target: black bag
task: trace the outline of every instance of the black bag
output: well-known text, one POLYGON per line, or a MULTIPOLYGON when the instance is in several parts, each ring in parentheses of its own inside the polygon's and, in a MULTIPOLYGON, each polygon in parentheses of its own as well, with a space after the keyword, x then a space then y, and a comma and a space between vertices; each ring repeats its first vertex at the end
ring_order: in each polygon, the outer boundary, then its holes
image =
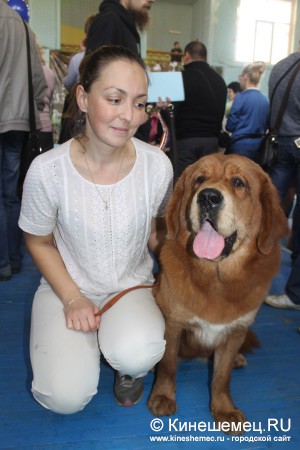
POLYGON ((219 134, 218 140, 218 144, 220 148, 227 150, 230 148, 231 141, 231 137, 230 136, 226 131, 222 130, 221 130, 219 134))
POLYGON ((21 155, 20 167, 20 171, 19 184, 22 185, 24 181, 27 172, 31 164, 35 157, 42 153, 39 137, 37 131, 33 132, 29 132, 25 138, 23 143, 21 155))
POLYGON ((38 132, 36 128, 35 116, 34 107, 34 99, 32 79, 31 61, 30 52, 30 46, 29 35, 28 30, 26 24, 23 19, 23 22, 26 33, 27 57, 28 74, 29 106, 29 119, 30 131, 27 133, 23 143, 21 155, 20 165, 19 186, 19 195, 22 196, 22 188, 25 177, 31 163, 35 157, 39 155, 42 151, 39 139, 38 132))
POLYGON ((277 152, 278 144, 277 137, 276 135, 272 133, 267 133, 263 138, 258 151, 257 154, 257 162, 264 170, 268 171, 276 161, 277 157, 277 152))
POLYGON ((276 161, 277 157, 278 144, 277 137, 278 132, 280 127, 283 116, 287 106, 288 100, 292 85, 296 76, 300 69, 300 60, 297 60, 281 77, 277 82, 274 88, 270 101, 270 108, 272 111, 272 105, 276 89, 280 83, 289 72, 295 67, 295 68, 289 80, 278 111, 274 126, 270 132, 264 136, 259 148, 257 156, 257 161, 261 166, 264 170, 268 172, 276 161))

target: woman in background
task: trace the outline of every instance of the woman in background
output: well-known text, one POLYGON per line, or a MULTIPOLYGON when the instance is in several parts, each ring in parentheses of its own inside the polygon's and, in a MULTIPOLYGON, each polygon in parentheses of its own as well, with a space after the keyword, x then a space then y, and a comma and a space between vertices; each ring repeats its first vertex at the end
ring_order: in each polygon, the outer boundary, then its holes
POLYGON ((237 81, 233 81, 227 85, 227 101, 225 109, 225 118, 227 119, 230 113, 232 106, 234 100, 237 94, 241 91, 241 87, 239 82, 237 81))
POLYGON ((40 44, 36 41, 37 46, 42 64, 43 70, 47 84, 47 88, 44 99, 45 107, 39 114, 42 127, 38 132, 42 152, 52 149, 54 147, 53 132, 53 128, 51 118, 51 104, 54 92, 55 84, 55 75, 52 69, 47 66, 45 57, 43 49, 40 44))
POLYGON ((244 156, 256 161, 257 157, 257 153, 262 139, 269 125, 269 101, 261 92, 258 87, 261 77, 265 70, 265 62, 258 61, 250 64, 244 68, 240 77, 240 81, 241 91, 234 101, 226 125, 226 130, 231 133, 231 143, 229 153, 244 156))

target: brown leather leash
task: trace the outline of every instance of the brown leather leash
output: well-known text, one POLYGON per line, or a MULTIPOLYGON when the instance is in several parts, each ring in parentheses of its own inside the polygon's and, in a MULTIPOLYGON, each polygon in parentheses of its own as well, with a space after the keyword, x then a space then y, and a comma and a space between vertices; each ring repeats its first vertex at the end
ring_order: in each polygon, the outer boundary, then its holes
POLYGON ((95 314, 95 316, 101 316, 116 303, 125 295, 130 292, 134 290, 140 289, 151 288, 154 286, 152 285, 137 285, 139 286, 134 286, 126 289, 116 295, 109 300, 100 311, 95 314))

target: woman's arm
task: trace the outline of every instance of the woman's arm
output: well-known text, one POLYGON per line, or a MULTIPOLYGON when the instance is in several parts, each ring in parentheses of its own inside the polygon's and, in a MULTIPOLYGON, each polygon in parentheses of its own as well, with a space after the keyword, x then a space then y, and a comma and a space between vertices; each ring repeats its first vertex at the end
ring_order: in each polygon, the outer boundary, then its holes
POLYGON ((242 97, 240 94, 235 97, 227 120, 226 126, 226 130, 231 133, 234 132, 240 120, 241 110, 243 105, 242 102, 242 97))
POLYGON ((27 233, 24 233, 26 245, 34 261, 38 268, 62 302, 65 307, 72 299, 76 299, 70 306, 64 309, 66 318, 66 323, 68 328, 86 332, 95 331, 99 328, 100 320, 99 316, 95 317, 95 313, 99 311, 98 307, 85 297, 81 293, 79 288, 69 274, 66 268, 59 252, 54 243, 54 239, 52 234, 45 236, 38 236, 27 233))
POLYGON ((79 75, 78 68, 79 64, 76 64, 74 56, 70 59, 70 61, 67 74, 63 79, 62 81, 65 88, 69 91, 70 91, 72 87, 77 81, 77 76, 79 75))

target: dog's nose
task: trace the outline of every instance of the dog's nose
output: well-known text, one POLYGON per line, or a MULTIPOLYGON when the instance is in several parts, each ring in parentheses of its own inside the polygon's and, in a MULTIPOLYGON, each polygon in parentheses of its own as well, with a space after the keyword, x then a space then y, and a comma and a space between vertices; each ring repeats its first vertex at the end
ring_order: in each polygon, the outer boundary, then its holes
POLYGON ((223 197, 221 193, 217 190, 212 188, 207 188, 209 189, 203 189, 199 194, 198 198, 198 202, 202 208, 204 208, 207 210, 214 209, 212 208, 217 208, 223 201, 223 197))

